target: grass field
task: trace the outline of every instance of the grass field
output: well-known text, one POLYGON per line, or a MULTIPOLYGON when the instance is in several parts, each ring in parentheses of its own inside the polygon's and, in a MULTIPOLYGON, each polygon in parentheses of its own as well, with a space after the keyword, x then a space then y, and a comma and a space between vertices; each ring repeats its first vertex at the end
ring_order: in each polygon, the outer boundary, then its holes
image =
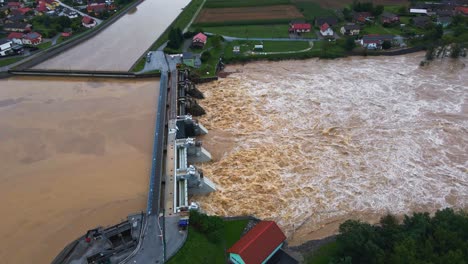
POLYGON ((240 239, 243 230, 249 220, 238 220, 236 221, 225 221, 224 234, 224 240, 220 243, 212 243, 206 238, 204 234, 199 233, 196 229, 189 227, 188 238, 181 250, 172 258, 166 263, 171 264, 184 264, 188 263, 193 264, 227 263, 225 261, 224 249, 227 249, 240 239))
POLYGON ((24 58, 25 57, 16 57, 12 58, 6 58, 0 59, 0 67, 2 67, 8 65, 9 65, 18 61, 24 58))
POLYGON ((376 24, 378 23, 371 25, 365 25, 361 31, 361 34, 365 35, 368 34, 391 34, 396 35, 401 34, 401 29, 398 27, 384 27, 380 24, 376 24))
POLYGON ((248 220, 241 220, 237 221, 225 221, 225 244, 226 248, 229 248, 236 242, 240 239, 242 233, 248 222, 248 220))
POLYGON ((326 244, 319 248, 313 255, 306 257, 306 263, 309 264, 327 264, 331 262, 333 256, 337 250, 337 244, 336 242, 332 242, 327 244, 326 244))
POLYGON ((216 8, 237 7, 241 7, 262 6, 279 5, 290 4, 291 0, 235 0, 237 1, 229 0, 207 0, 205 6, 207 8, 216 8))
POLYGON ((203 234, 199 233, 195 228, 189 227, 189 231, 187 240, 184 245, 178 253, 166 263, 171 264, 182 264, 191 263, 195 264, 202 263, 224 263, 224 248, 222 243, 215 244, 209 241, 203 234))
POLYGON ((44 42, 36 46, 38 48, 42 50, 45 49, 49 48, 52 44, 52 42, 50 41, 46 41, 48 42, 44 42))
POLYGON ((274 24, 272 25, 247 25, 216 27, 204 27, 203 29, 204 31, 216 34, 237 37, 246 37, 269 38, 288 38, 289 36, 288 30, 289 26, 288 24, 274 24))
POLYGON ((294 3, 294 4, 304 16, 305 17, 307 21, 313 22, 315 17, 328 16, 335 16, 335 14, 332 9, 323 8, 320 4, 312 2, 304 1, 305 2, 299 1, 295 2, 294 3))

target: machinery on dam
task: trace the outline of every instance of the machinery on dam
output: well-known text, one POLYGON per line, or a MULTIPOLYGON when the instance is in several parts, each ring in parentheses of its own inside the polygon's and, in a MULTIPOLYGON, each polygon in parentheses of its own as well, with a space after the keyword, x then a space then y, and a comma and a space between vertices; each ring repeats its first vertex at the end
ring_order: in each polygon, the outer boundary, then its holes
POLYGON ((91 229, 86 234, 70 244, 56 257, 52 263, 89 264, 159 263, 163 263, 180 249, 187 236, 187 231, 178 227, 181 220, 186 224, 189 209, 198 209, 198 205, 189 200, 189 195, 196 194, 205 194, 216 190, 216 185, 202 174, 204 173, 193 164, 211 160, 211 154, 202 147, 202 142, 195 138, 208 133, 207 129, 192 117, 205 114, 205 110, 198 104, 197 99, 204 99, 203 95, 190 80, 190 72, 186 70, 175 70, 170 73, 163 73, 161 77, 158 107, 155 123, 154 146, 150 179, 147 210, 139 214, 130 215, 126 221, 112 227, 91 229))

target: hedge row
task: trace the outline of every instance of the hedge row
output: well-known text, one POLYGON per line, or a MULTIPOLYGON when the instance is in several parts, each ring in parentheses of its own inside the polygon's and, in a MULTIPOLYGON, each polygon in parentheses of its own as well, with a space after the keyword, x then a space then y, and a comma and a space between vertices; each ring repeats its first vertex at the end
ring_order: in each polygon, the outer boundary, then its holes
POLYGON ((219 8, 240 7, 247 7, 262 6, 283 5, 291 4, 291 0, 238 0, 234 1, 230 0, 208 0, 205 4, 205 8, 219 8))

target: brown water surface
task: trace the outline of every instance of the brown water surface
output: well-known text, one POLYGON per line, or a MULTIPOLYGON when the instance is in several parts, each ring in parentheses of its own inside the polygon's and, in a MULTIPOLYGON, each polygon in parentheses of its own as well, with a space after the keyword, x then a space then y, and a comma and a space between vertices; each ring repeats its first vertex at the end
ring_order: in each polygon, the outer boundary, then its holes
POLYGON ((467 59, 435 61, 427 68, 418 67, 423 54, 407 56, 294 61, 248 63, 244 65, 229 66, 227 71, 236 72, 225 79, 199 86, 207 98, 200 103, 209 113, 200 120, 211 132, 203 141, 207 149, 213 152, 215 161, 200 166, 217 185, 220 190, 205 197, 194 197, 207 212, 223 215, 253 214, 258 217, 276 220, 286 232, 292 245, 333 234, 344 219, 352 218, 374 221, 387 212, 401 214, 424 210, 432 211, 445 207, 468 208, 468 77, 467 59))
POLYGON ((158 79, 139 81, 125 81, 86 79, 48 79, 14 78, 0 81, 0 202, 2 217, 0 228, 0 262, 10 264, 49 263, 64 246, 91 228, 101 225, 115 224, 132 212, 138 212, 145 209, 154 124, 156 99, 159 87, 158 79))

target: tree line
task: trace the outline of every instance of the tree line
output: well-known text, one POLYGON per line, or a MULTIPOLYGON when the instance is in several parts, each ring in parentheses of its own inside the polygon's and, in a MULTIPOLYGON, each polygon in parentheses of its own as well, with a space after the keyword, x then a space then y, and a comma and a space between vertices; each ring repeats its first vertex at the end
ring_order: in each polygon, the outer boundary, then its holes
POLYGON ((332 264, 371 263, 409 263, 413 264, 434 263, 460 264, 468 262, 468 214, 462 211, 456 212, 451 209, 438 210, 433 217, 426 213, 416 213, 412 216, 405 216, 403 222, 399 223, 395 217, 390 215, 383 217, 378 225, 372 225, 358 221, 349 220, 340 225, 340 233, 336 238, 337 249, 333 257, 332 264))

